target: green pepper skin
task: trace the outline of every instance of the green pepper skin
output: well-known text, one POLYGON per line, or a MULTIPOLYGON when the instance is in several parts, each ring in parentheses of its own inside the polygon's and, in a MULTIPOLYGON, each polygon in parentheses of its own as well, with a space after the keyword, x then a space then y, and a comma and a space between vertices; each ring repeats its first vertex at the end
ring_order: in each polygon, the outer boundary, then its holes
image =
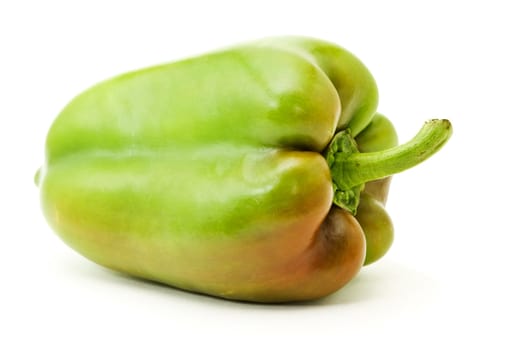
POLYGON ((364 153, 381 151, 398 146, 398 138, 397 133, 391 121, 382 114, 376 113, 373 117, 371 122, 367 125, 365 129, 354 138, 358 146, 359 151, 364 153))
POLYGON ((309 38, 291 37, 279 37, 261 41, 260 44, 279 48, 297 53, 305 57, 319 66, 329 78, 335 87, 341 101, 342 109, 339 119, 337 130, 350 128, 352 136, 357 136, 373 120, 378 103, 378 91, 375 80, 367 69, 359 59, 341 47, 319 40, 309 38))
POLYGON ((250 45, 126 74, 97 85, 77 97, 64 109, 50 129, 46 145, 47 161, 51 163, 68 155, 97 150, 107 152, 131 153, 135 150, 162 151, 166 149, 205 149, 225 144, 259 147, 290 148, 316 152, 321 151, 328 143, 337 127, 341 106, 336 90, 322 70, 299 55, 278 49, 250 45))
MULTIPOLYGON (((46 143, 46 162, 37 177, 44 214, 51 226, 67 244, 86 257, 106 267, 189 290, 227 298, 263 302, 275 302, 314 299, 330 294, 345 285, 361 268, 365 254, 364 235, 355 217, 331 205, 333 193, 329 169, 321 153, 339 127, 341 114, 345 125, 358 110, 357 103, 341 100, 335 86, 318 64, 303 51, 281 49, 276 42, 272 45, 267 41, 241 46, 199 57, 129 73, 101 83, 78 96, 60 113, 49 131, 46 143), (343 111, 343 106, 350 106, 352 112, 343 111)), ((354 60, 345 70, 360 78, 367 75, 368 82, 350 82, 355 86, 375 86, 366 68, 354 60)), ((375 112, 367 107, 364 118, 369 119, 375 112)), ((372 90, 367 100, 376 100, 377 93, 372 90)), ((365 101, 364 91, 358 91, 358 100, 365 101)), ((319 45, 320 41, 312 40, 310 45, 319 45)))
POLYGON ((394 227, 391 219, 381 202, 366 191, 364 191, 361 195, 357 213, 355 217, 362 228, 365 235, 366 245, 366 253, 364 265, 368 265, 378 260, 384 256, 390 248, 393 242, 394 236, 394 227))

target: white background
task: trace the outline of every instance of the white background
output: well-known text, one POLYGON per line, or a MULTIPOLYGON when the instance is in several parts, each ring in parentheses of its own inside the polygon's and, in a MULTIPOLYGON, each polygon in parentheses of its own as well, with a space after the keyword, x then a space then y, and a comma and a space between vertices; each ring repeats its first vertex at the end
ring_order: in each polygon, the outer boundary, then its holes
POLYGON ((186 2, 132 1, 2 1, 0 7, 0 201, 1 205, 0 234, 0 349, 51 348, 144 349, 165 348, 329 348, 450 348, 482 346, 501 349, 522 348, 523 305, 522 300, 523 235, 521 206, 522 100, 523 93, 522 12, 515 1, 354 2, 346 1, 196 1, 186 2), (380 110, 395 121, 402 142, 410 138, 427 118, 449 118, 454 124, 454 136, 442 151, 421 166, 395 177, 387 206, 397 228, 394 246, 383 260, 361 271, 359 276, 339 292, 318 302, 298 305, 262 305, 230 302, 131 279, 100 268, 72 251, 50 230, 40 212, 38 190, 33 184, 33 174, 43 161, 43 146, 48 127, 61 108, 75 95, 95 82, 128 70, 177 59, 247 40, 282 34, 309 35, 336 42, 358 55, 375 76, 380 90, 380 110))

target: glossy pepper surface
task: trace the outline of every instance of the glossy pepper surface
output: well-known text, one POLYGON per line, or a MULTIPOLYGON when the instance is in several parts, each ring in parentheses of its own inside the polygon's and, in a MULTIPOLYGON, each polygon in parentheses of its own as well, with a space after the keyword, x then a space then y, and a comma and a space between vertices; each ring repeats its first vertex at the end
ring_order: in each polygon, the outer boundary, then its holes
POLYGON ((34 179, 40 188, 43 212, 50 225, 67 244, 84 256, 106 267, 187 290, 233 299, 266 302, 298 301, 322 297, 339 289, 355 276, 363 264, 375 261, 385 253, 392 241, 392 224, 384 208, 390 176, 417 164, 436 152, 451 135, 451 126, 447 120, 433 120, 426 122, 419 134, 406 144, 397 146, 397 137, 390 120, 376 113, 378 97, 375 81, 364 65, 349 52, 331 43, 309 38, 283 37, 255 41, 197 57, 124 74, 98 84, 76 97, 63 109, 50 128, 46 142, 45 162, 34 179))

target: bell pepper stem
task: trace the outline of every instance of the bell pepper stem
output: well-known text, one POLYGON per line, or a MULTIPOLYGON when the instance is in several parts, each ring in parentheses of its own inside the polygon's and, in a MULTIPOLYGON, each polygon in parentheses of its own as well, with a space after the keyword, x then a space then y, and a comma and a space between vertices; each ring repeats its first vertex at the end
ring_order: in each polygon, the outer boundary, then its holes
POLYGON ((378 152, 360 153, 357 148, 357 144, 352 137, 349 130, 345 130, 336 134, 326 151, 325 157, 330 168, 335 193, 333 203, 355 214, 359 203, 359 194, 363 189, 366 182, 383 178, 406 170, 424 161, 437 152, 446 142, 452 134, 452 125, 447 119, 433 119, 426 122, 416 136, 404 144, 378 152))

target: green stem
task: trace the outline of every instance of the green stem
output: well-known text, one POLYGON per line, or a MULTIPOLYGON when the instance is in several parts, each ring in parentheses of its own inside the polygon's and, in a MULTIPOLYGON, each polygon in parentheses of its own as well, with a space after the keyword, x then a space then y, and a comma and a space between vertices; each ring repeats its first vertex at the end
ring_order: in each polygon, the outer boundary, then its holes
POLYGON ((333 139, 326 152, 326 158, 330 168, 335 192, 334 203, 346 209, 355 215, 359 200, 359 195, 366 182, 383 178, 406 170, 424 161, 437 152, 446 142, 452 134, 452 127, 448 120, 433 119, 426 122, 416 136, 407 143, 382 151, 366 153, 359 153, 356 144, 348 130, 338 133, 333 139))

